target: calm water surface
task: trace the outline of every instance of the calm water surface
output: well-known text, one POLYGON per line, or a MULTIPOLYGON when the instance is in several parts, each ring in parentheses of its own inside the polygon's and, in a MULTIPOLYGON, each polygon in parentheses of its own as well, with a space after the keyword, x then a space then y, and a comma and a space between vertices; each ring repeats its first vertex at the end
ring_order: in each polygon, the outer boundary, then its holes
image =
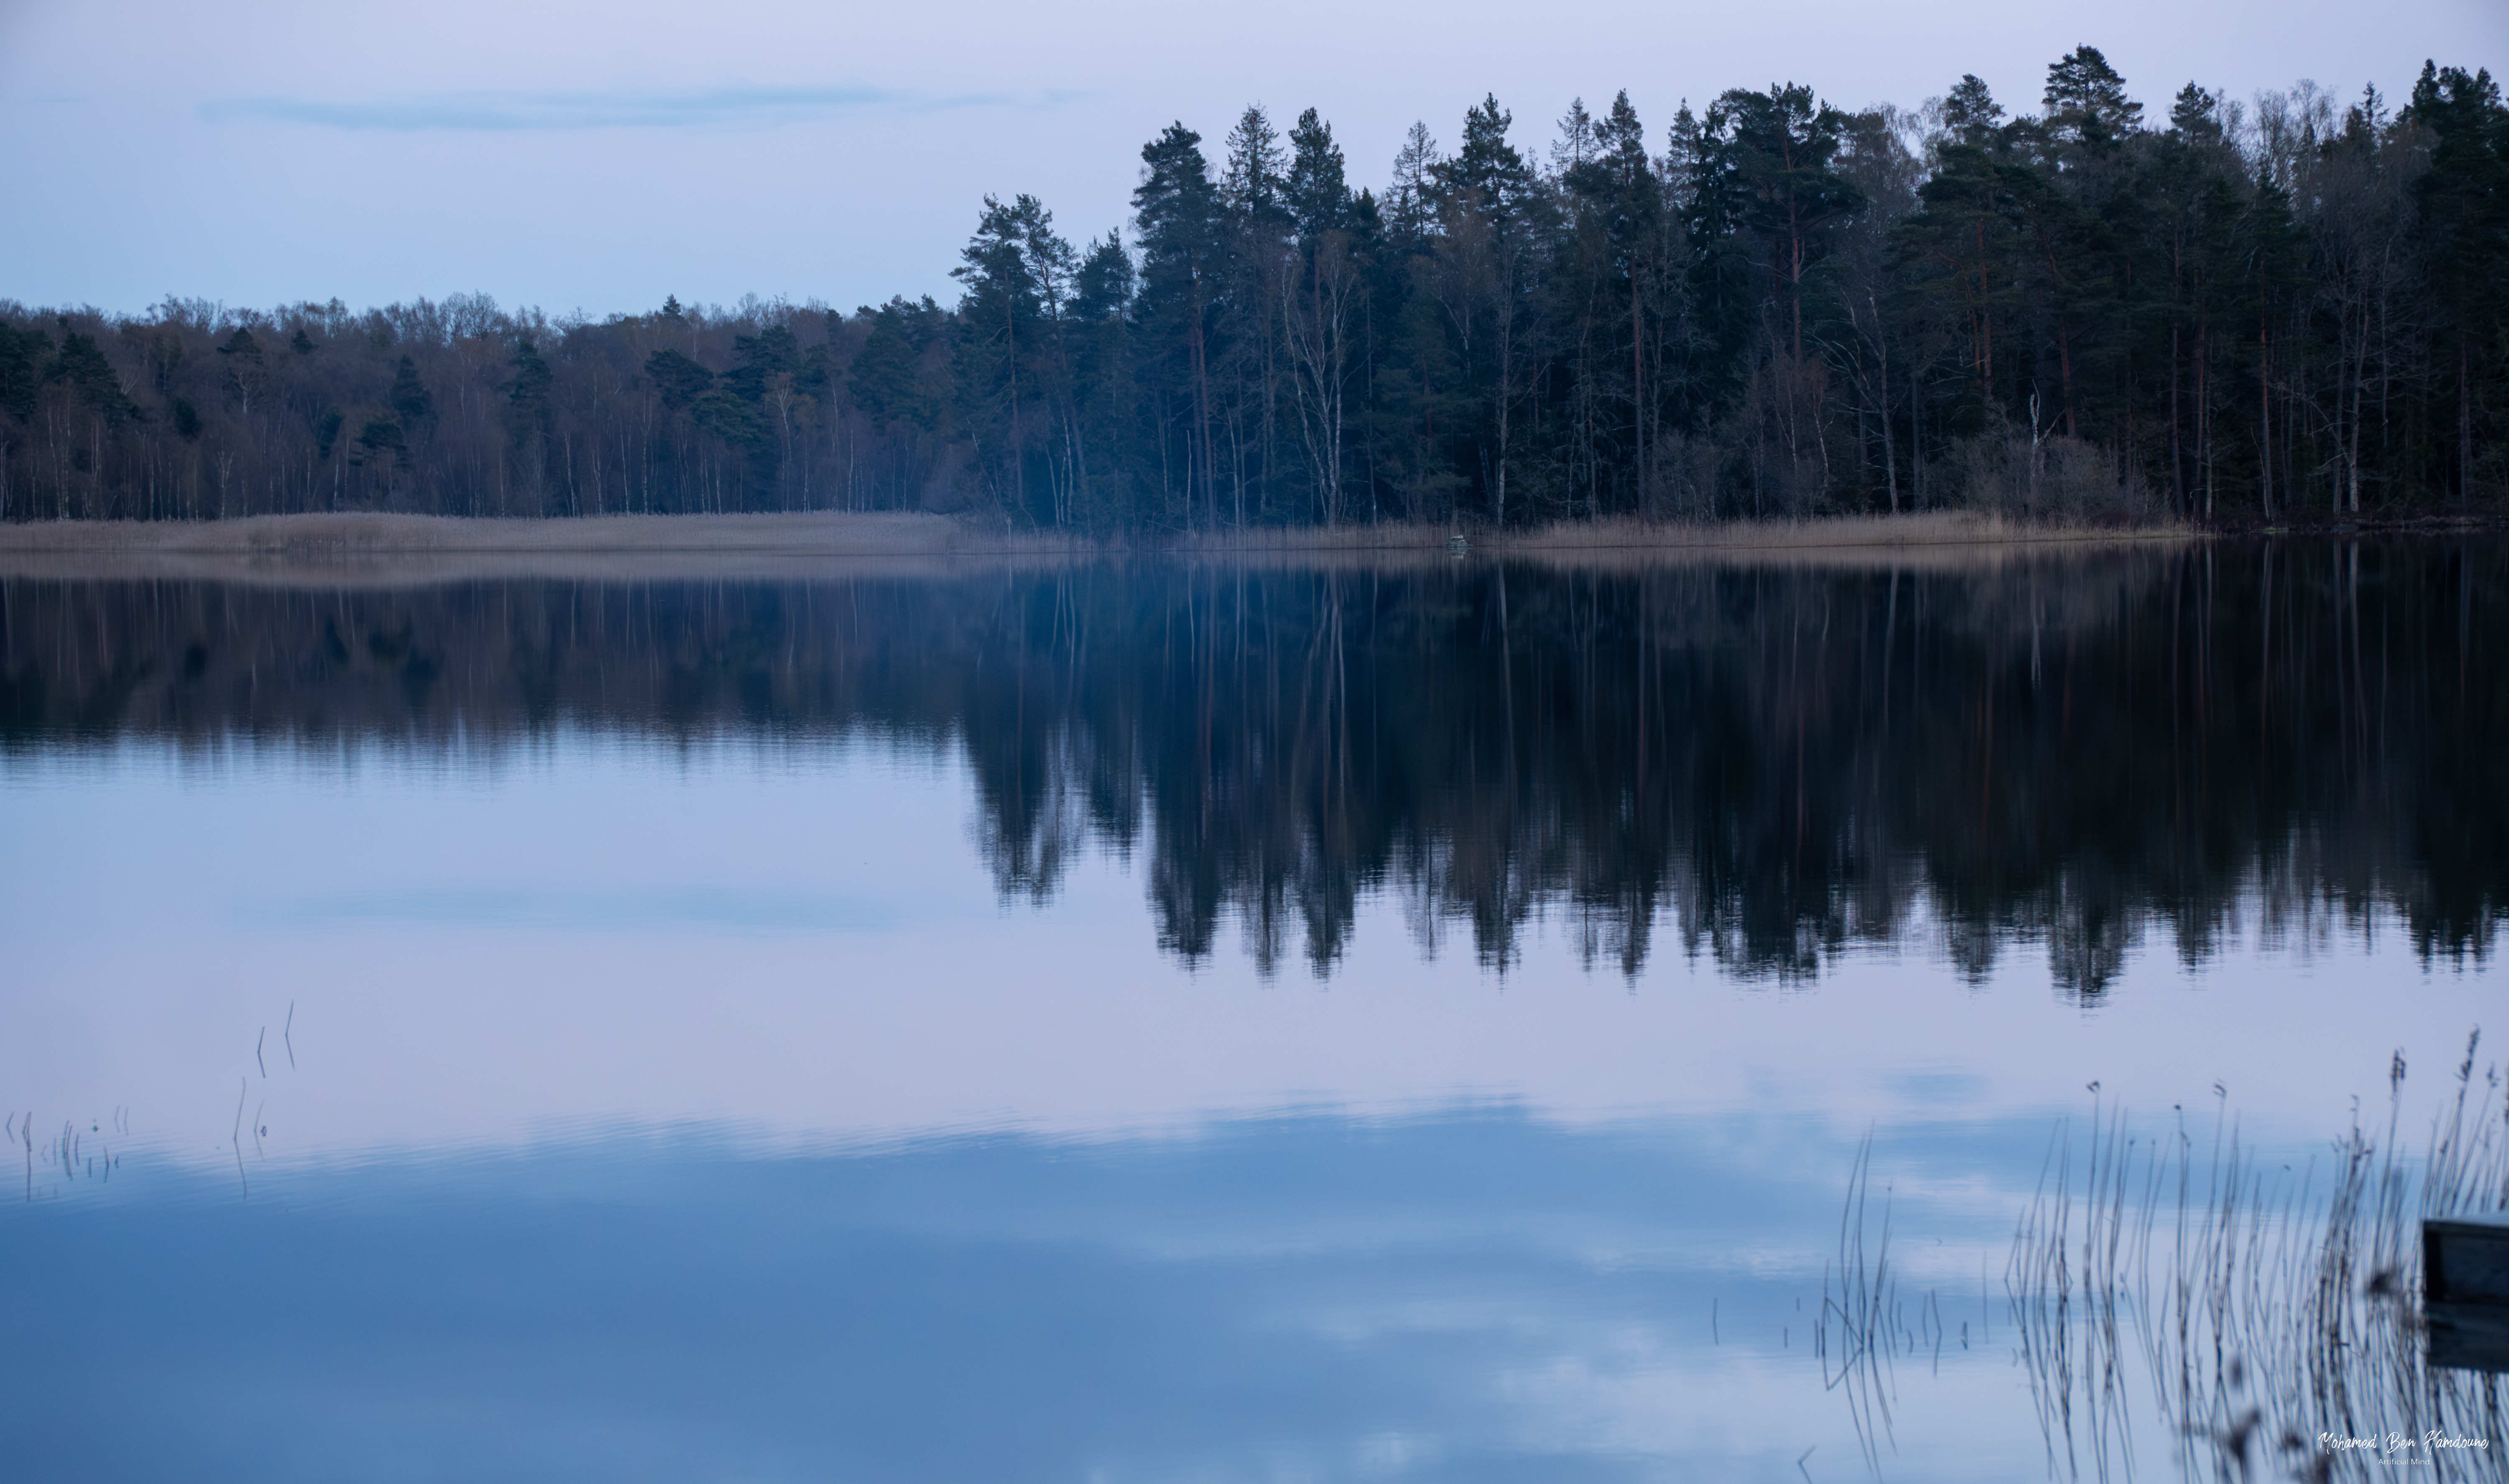
POLYGON ((2150 1407, 2086 1444, 2016 1356, 2004 1286, 2016 1217, 2094 1114, 2155 1131, 2235 1117, 2244 1146, 2306 1174, 2360 1103, 2384 1108, 2394 1062, 2451 1064, 2498 1001, 2493 954, 2509 899, 2509 550, 2483 540, 2303 544, 1864 567, 1129 566, 848 572, 794 581, 0 580, 0 1078, 16 1199, 0 1209, 0 1456, 37 1479, 1455 1480, 2174 1477, 2176 1453, 2150 1407), (1865 1141, 1913 1333, 1877 1408, 1815 1350, 1851 1171, 1865 1141))

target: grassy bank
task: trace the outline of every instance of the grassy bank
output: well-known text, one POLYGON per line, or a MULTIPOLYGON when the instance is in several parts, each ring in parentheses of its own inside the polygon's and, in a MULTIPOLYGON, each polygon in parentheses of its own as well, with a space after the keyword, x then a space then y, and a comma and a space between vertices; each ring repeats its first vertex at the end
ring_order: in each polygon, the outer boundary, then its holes
MULTIPOLYGON (((1103 541, 1054 533, 1028 533, 949 516, 897 512, 619 516, 562 519, 505 519, 347 512, 265 516, 206 522, 59 521, 0 524, 0 551, 222 554, 260 557, 329 557, 354 553, 768 551, 856 556, 1063 552, 1118 549, 1194 552, 1448 549, 1459 528, 1418 523, 1276 528, 1178 536, 1139 535, 1103 541)), ((1499 532, 1460 528, 1475 550, 1515 553, 1646 547, 1747 550, 2131 539, 2189 535, 2185 527, 2166 525, 2128 531, 2037 526, 1966 511, 1704 524, 1613 519, 1499 532)))
MULTIPOLYGON (((570 519, 500 519, 345 512, 279 515, 205 522, 33 522, 0 527, 0 550, 15 552, 91 552, 186 554, 318 560, 357 554, 557 553, 781 551, 840 555, 934 555, 1041 543, 1036 538, 1018 543, 997 529, 989 533, 946 516, 916 513, 847 513, 615 516, 570 519)), ((1070 542, 1045 538, 1058 550, 1070 542)))
MULTIPOLYGON (((1124 538, 1105 542, 918 512, 625 516, 540 520, 466 518, 356 512, 268 516, 213 522, 45 522, 0 525, 0 573, 98 577, 255 575, 282 580, 396 581, 541 575, 587 578, 800 576, 845 565, 922 566, 970 557, 1048 562, 1115 554, 1162 554, 1235 560, 1313 562, 1448 559, 1457 532, 1442 524, 1407 523, 1124 538)), ((1619 520, 1566 523, 1521 531, 1465 531, 1468 551, 1578 566, 1709 560, 1921 564, 2006 557, 2055 543, 2081 545, 2190 538, 2184 527, 2120 532, 2027 526, 1991 516, 1961 512, 1805 521, 1689 524, 1619 520)))

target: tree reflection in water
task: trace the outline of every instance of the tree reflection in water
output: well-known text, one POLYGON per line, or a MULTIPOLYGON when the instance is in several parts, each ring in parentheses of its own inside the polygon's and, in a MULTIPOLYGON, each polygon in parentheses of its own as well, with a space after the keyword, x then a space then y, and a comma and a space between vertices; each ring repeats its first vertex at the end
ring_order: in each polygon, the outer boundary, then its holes
POLYGON ((2240 931, 2280 940, 2366 932, 2391 912, 2425 956, 2486 955, 2509 899, 2509 686, 2500 686, 2507 549, 2485 538, 2206 545, 1933 564, 1103 563, 764 581, 491 580, 335 588, 193 580, 0 580, 0 748, 149 737, 204 749, 234 743, 493 752, 569 728, 678 741, 730 736, 802 748, 846 733, 918 750, 964 749, 980 796, 980 844, 1003 893, 1046 902, 1078 853, 1108 848, 1138 856, 1162 945, 1200 961, 1232 920, 1267 971, 1294 951, 1329 974, 1371 893, 1397 901, 1425 947, 1460 928, 1483 963, 1506 967, 1536 917, 1566 925, 1590 960, 1635 974, 1666 936, 1738 976, 1807 980, 1850 945, 1928 941, 1975 977, 2013 942, 2043 941, 2064 993, 2096 998, 2155 924, 2190 963, 2240 931))

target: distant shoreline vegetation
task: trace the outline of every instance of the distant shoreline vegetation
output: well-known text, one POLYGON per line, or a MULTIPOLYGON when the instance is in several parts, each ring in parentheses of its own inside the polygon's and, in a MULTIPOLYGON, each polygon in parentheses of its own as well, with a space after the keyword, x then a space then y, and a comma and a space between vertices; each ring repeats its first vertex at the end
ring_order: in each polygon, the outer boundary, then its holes
MULTIPOLYGON (((1920 567, 1996 566, 2026 552, 2065 549, 2079 552, 2185 543, 2206 535, 2183 524, 2092 527, 2019 522, 1973 511, 1831 516, 1800 521, 1649 522, 1627 518, 1578 519, 1501 530, 1411 521, 1263 527, 1199 533, 1025 531, 999 520, 899 511, 635 515, 533 518, 459 517, 341 510, 195 521, 42 520, 0 524, 0 578, 136 575, 173 571, 318 580, 344 569, 421 579, 448 572, 515 575, 583 575, 586 562, 617 559, 607 570, 645 581, 702 575, 792 575, 840 558, 1000 557, 1024 566, 1145 556, 1405 567, 1466 555, 1589 568, 1713 562, 1920 567)), ((2358 527, 2385 534, 2459 532, 2481 522, 2431 520, 2358 527)))
POLYGON ((2240 104, 2190 84, 2152 119, 2097 50, 2083 46, 2050 65, 2039 113, 2011 115, 1973 75, 1920 108, 1841 112, 1798 85, 1728 92, 1651 136, 1623 93, 1598 113, 1573 103, 1540 155, 1519 151, 1494 95, 1469 110, 1452 153, 1415 124, 1382 188, 1353 189, 1331 129, 1309 109, 1286 131, 1250 107, 1214 155, 1180 123, 1143 147, 1130 231, 1074 244, 1034 198, 988 199, 957 269, 958 304, 900 298, 851 313, 780 301, 563 320, 470 295, 353 314, 336 301, 256 313, 172 299, 138 316, 0 304, 0 519, 175 520, 354 510, 480 516, 846 511, 961 512, 1028 531, 1207 533, 1395 521, 1513 527, 1591 519, 1697 522, 1965 509, 2069 526, 2353 519, 2509 504, 2509 114, 2490 74, 2426 64, 2404 105, 2301 88, 2240 104))

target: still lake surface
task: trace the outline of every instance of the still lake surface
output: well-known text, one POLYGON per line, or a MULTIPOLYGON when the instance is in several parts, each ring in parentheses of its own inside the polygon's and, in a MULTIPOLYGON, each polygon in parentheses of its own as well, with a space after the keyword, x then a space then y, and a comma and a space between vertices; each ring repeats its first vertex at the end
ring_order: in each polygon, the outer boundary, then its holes
POLYGON ((2399 1052, 2412 1129, 2498 1001, 2497 943, 2509 901, 2509 545, 2491 537, 1730 565, 1407 562, 855 567, 776 580, 9 577, 0 580, 0 1081, 15 1199, 0 1205, 0 1458, 23 1479, 1457 1480, 2176 1477, 2181 1453, 2148 1398, 2089 1438, 2016 1353, 2006 1283, 2017 1217, 2093 1118, 2217 1135, 2307 1176, 2359 1107, 2383 1120, 2399 1052), (1867 1143, 1909 1334, 1880 1389, 1840 1385, 1822 1297, 1839 1279, 1843 1202, 1867 1143))

